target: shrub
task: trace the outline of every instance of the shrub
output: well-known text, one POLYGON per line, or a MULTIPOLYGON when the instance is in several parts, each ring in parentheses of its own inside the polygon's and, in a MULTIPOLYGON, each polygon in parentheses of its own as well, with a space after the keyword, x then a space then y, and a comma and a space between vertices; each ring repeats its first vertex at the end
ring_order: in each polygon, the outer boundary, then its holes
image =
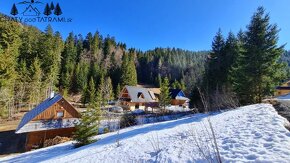
POLYGON ((137 118, 135 114, 127 113, 125 114, 121 117, 120 123, 120 127, 123 128, 136 125, 137 123, 137 119, 135 118, 137 118))
POLYGON ((110 131, 108 127, 107 127, 103 129, 103 133, 106 134, 104 133, 109 133, 110 131))

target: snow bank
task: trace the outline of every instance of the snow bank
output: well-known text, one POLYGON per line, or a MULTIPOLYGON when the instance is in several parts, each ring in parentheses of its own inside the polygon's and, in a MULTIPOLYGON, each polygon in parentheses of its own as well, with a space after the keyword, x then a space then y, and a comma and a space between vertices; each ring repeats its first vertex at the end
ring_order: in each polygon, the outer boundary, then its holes
MULTIPOLYGON (((73 150, 71 142, 18 155, 0 159, 0 161, 9 162, 83 162, 106 162, 110 163, 119 162, 205 162, 206 160, 201 155, 194 141, 206 136, 204 131, 208 126, 208 115, 204 114, 196 114, 196 115, 172 121, 137 126, 121 130, 119 134, 113 133, 98 136, 99 141, 93 144, 73 150), (116 140, 120 142, 120 146, 117 146, 116 140)), ((290 132, 283 127, 287 121, 276 113, 275 109, 270 105, 262 104, 258 104, 240 108, 235 110, 214 114, 209 117, 216 133, 217 141, 223 162, 290 162, 290 132)))
POLYGON ((181 106, 171 105, 173 106, 168 106, 164 109, 175 112, 181 112, 190 111, 190 109, 188 107, 184 108, 181 106))

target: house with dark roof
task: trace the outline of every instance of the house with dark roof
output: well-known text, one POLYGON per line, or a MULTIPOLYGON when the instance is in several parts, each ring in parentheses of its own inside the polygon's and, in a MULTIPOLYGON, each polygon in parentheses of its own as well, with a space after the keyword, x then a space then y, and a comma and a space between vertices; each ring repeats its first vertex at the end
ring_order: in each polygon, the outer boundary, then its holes
POLYGON ((189 99, 185 96, 184 92, 180 89, 171 89, 169 90, 171 99, 171 105, 177 105, 181 106, 188 107, 188 105, 189 99))
MULTIPOLYGON (((160 88, 147 88, 136 86, 125 86, 121 92, 118 101, 119 106, 123 107, 125 109, 133 111, 133 110, 138 109, 146 110, 149 107, 153 108, 157 108, 159 106, 160 88)), ((189 100, 181 89, 170 89, 169 91, 171 99, 170 105, 177 106, 188 107, 188 104, 189 100)))
POLYGON ((158 100, 153 91, 147 88, 145 88, 134 86, 125 86, 119 95, 118 104, 125 109, 133 111, 133 110, 138 109, 146 110, 149 107, 157 107, 158 105, 158 100))
POLYGON ((288 80, 284 82, 279 86, 276 87, 275 92, 275 96, 279 96, 289 94, 290 92, 290 79, 288 79, 288 80))
POLYGON ((15 132, 17 134, 26 133, 27 137, 26 138, 26 142, 25 146, 26 150, 31 150, 35 146, 41 146, 45 140, 54 138, 57 136, 66 137, 70 137, 75 130, 75 124, 79 122, 79 118, 81 117, 80 113, 67 101, 59 94, 52 94, 50 98, 47 99, 41 103, 33 109, 24 115, 15 132))

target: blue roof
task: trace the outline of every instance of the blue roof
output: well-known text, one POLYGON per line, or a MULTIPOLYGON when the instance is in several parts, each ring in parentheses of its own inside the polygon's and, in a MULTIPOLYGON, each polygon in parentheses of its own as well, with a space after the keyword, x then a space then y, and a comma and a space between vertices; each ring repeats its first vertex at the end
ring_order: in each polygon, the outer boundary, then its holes
POLYGON ((44 101, 37 106, 33 109, 24 115, 24 116, 21 121, 16 130, 16 132, 29 122, 41 113, 57 102, 63 98, 60 94, 58 94, 53 97, 54 98, 49 98, 44 101))
POLYGON ((178 96, 181 97, 185 97, 185 96, 182 90, 180 89, 171 89, 169 90, 171 98, 174 99, 178 96))

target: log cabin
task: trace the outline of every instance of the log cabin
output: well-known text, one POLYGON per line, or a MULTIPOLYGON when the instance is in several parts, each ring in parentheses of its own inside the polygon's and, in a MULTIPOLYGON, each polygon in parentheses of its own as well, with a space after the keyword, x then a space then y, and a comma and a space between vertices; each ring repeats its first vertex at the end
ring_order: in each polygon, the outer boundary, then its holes
POLYGON ((67 137, 71 137, 73 132, 75 131, 75 124, 79 122, 79 118, 81 117, 80 113, 67 101, 59 94, 52 94, 50 97, 41 103, 33 109, 24 115, 15 132, 17 134, 26 133, 26 139, 25 148, 27 152, 35 147, 41 147, 45 140, 55 138, 56 136, 67 137))
POLYGON ((125 86, 121 92, 118 101, 118 103, 122 108, 133 111, 136 109, 140 109, 145 110, 149 107, 157 107, 158 105, 158 99, 155 95, 153 91, 147 88, 145 88, 134 86, 125 86))

